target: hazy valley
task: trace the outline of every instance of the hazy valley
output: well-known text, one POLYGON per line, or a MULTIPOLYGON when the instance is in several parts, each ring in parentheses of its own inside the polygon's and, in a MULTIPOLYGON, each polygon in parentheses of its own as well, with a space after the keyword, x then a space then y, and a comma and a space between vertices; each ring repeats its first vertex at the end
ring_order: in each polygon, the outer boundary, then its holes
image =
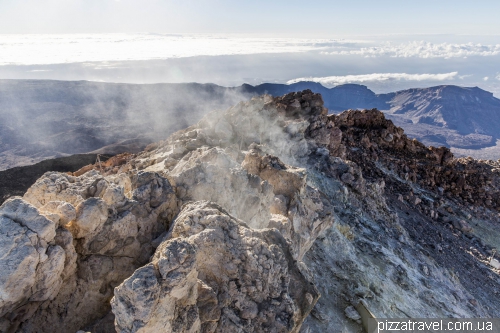
POLYGON ((230 88, 209 84, 164 84, 142 85, 88 82, 83 81, 3 80, 0 83, 0 170, 36 163, 45 159, 82 153, 103 153, 138 152, 148 144, 165 138, 173 132, 198 121, 204 115, 214 109, 222 109, 253 96, 265 93, 278 96, 288 92, 306 89, 321 93, 329 112, 336 113, 350 109, 369 109, 376 108, 386 113, 387 117, 403 128, 409 137, 415 138, 428 145, 450 147, 456 154, 486 159, 500 159, 500 150, 496 145, 500 135, 500 101, 491 94, 478 88, 464 88, 452 86, 412 89, 386 94, 375 94, 364 86, 351 84, 328 88, 314 82, 301 82, 289 85, 279 84, 246 85, 230 88))

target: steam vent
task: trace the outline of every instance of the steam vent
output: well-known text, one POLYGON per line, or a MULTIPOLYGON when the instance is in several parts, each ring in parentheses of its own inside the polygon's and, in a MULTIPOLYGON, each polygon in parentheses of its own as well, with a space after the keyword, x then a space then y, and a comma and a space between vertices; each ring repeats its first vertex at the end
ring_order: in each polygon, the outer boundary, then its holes
POLYGON ((265 94, 222 111, 212 111, 195 125, 172 134, 167 140, 150 145, 138 155, 122 154, 101 165, 90 165, 75 173, 46 172, 22 197, 10 197, 0 208, 0 332, 225 332, 361 332, 368 317, 392 318, 459 317, 500 317, 500 271, 490 265, 494 248, 500 248, 500 163, 453 157, 448 149, 429 147, 410 139, 378 110, 351 111, 329 115, 320 95, 307 90, 275 98, 265 94))

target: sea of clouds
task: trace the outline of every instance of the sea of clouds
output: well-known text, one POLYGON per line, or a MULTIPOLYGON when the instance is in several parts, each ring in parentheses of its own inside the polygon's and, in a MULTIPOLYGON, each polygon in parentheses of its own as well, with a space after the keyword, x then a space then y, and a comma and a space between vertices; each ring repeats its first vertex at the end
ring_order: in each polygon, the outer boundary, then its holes
POLYGON ((144 34, 79 34, 57 35, 33 35, 0 35, 0 65, 41 65, 88 62, 151 60, 204 56, 239 55, 269 53, 285 53, 315 51, 333 52, 340 45, 344 45, 350 42, 344 41, 321 39, 269 38, 241 37, 217 35, 144 34))
POLYGON ((480 38, 473 36, 386 36, 325 39, 287 38, 266 38, 251 36, 207 34, 136 34, 0 35, 0 79, 45 79, 86 80, 143 83, 168 82, 211 82, 223 85, 256 84, 264 82, 292 83, 305 80, 318 82, 330 87, 347 83, 363 83, 377 92, 382 92, 441 84, 453 84, 465 86, 478 86, 500 96, 500 45, 495 38, 480 38))
POLYGON ((435 43, 423 41, 399 42, 382 42, 366 40, 279 38, 265 38, 230 36, 226 35, 172 34, 77 34, 47 35, 28 34, 24 35, 0 35, 0 65, 24 65, 111 61, 148 60, 202 56, 241 55, 246 54, 281 53, 318 51, 325 55, 358 55, 366 57, 393 57, 448 58, 479 56, 484 57, 500 55, 500 44, 485 45, 478 43, 435 43))
POLYGON ((367 57, 377 57, 381 56, 396 57, 442 58, 446 59, 460 57, 464 58, 472 56, 495 56, 500 55, 500 44, 483 45, 479 43, 435 43, 423 41, 414 41, 403 43, 385 42, 378 46, 363 47, 358 44, 357 47, 348 46, 346 47, 339 47, 331 51, 325 51, 324 54, 337 55, 359 55, 367 57))

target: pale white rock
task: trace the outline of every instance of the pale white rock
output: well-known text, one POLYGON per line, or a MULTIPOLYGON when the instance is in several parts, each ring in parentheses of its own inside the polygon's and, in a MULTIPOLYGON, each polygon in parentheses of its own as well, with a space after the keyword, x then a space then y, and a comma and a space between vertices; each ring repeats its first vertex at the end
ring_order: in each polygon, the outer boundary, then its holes
POLYGON ((0 316, 4 315, 15 307, 23 304, 29 299, 35 301, 42 301, 53 299, 60 289, 62 282, 61 274, 64 268, 65 252, 61 247, 49 245, 56 235, 54 222, 41 215, 36 208, 20 198, 10 198, 0 208, 0 246, 2 253, 0 260, 0 316))
POLYGON ((125 194, 124 187, 120 186, 115 186, 111 185, 106 188, 103 193, 102 198, 106 204, 110 207, 117 206, 121 206, 125 203, 126 199, 125 194))
POLYGON ((220 148, 202 149, 191 152, 185 156, 169 174, 175 181, 180 199, 185 200, 210 200, 218 203, 235 216, 246 221, 252 228, 263 228, 267 227, 270 216, 269 207, 273 201, 274 196, 271 185, 258 177, 250 175, 226 152, 220 148))
MULTIPOLYGON (((115 296, 112 301, 113 310, 117 318, 116 325, 126 331, 140 331, 150 320, 157 305, 160 301, 161 287, 156 275, 157 273, 153 264, 149 264, 135 271, 134 274, 115 289, 115 296), (133 311, 133 316, 128 314, 133 311)), ((169 312, 173 313, 173 309, 169 312)))
POLYGON ((107 177, 108 181, 109 181, 115 184, 115 185, 123 187, 123 190, 124 194, 127 198, 131 198, 132 192, 132 185, 130 177, 125 173, 119 173, 115 175, 111 175, 107 177))
POLYGON ((273 187, 273 192, 277 195, 282 195, 289 198, 293 196, 297 192, 304 188, 307 180, 305 169, 288 166, 281 162, 279 158, 268 154, 261 157, 257 149, 251 149, 250 152, 245 155, 245 159, 242 163, 242 167, 248 171, 251 174, 257 175, 270 183, 273 187))
POLYGON ((166 179, 155 173, 141 172, 135 173, 132 178, 126 175, 103 175, 95 171, 90 171, 79 177, 56 173, 47 173, 27 191, 26 198, 42 208, 41 212, 20 198, 8 200, 0 209, 0 217, 3 221, 0 245, 10 255, 0 260, 4 274, 0 274, 0 286, 2 293, 0 307, 2 316, 6 315, 0 324, 15 332, 19 325, 21 332, 75 331, 109 313, 109 303, 114 287, 132 274, 134 270, 147 263, 154 250, 150 243, 165 230, 178 211, 177 199, 173 188, 166 179), (56 222, 64 227, 58 228, 56 222))
POLYGON ((284 215, 286 218, 277 223, 274 222, 280 220, 273 217, 273 227, 277 227, 287 239, 291 240, 294 255, 299 261, 312 245, 318 236, 333 225, 334 221, 332 214, 333 210, 326 197, 317 190, 307 185, 307 179, 305 169, 293 167, 286 165, 275 156, 267 155, 261 156, 258 149, 251 149, 245 156, 242 166, 250 173, 260 177, 270 183, 276 196, 273 201, 268 207, 271 213, 284 215))
POLYGON ((2 251, 0 259, 0 316, 4 315, 30 295, 31 288, 35 283, 36 269, 39 262, 39 255, 35 247, 38 238, 36 234, 12 220, 4 216, 0 216, 0 247, 2 251))
POLYGON ((54 240, 55 244, 61 247, 65 251, 65 255, 64 268, 61 275, 63 281, 67 279, 73 275, 76 271, 77 267, 77 254, 74 245, 73 240, 73 236, 69 230, 63 228, 59 228, 56 232, 56 236, 54 240))
POLYGON ((32 289, 33 294, 30 297, 29 301, 42 301, 54 299, 59 291, 63 282, 62 275, 65 263, 65 253, 64 249, 57 245, 53 246, 50 246, 47 250, 48 259, 46 260, 37 267, 36 278, 36 282, 32 289))
POLYGON ((99 227, 101 227, 108 217, 108 212, 106 203, 102 199, 96 198, 89 198, 79 204, 76 208, 76 218, 68 227, 73 234, 75 238, 83 238, 93 234, 99 227))
POLYGON ((92 185, 92 183, 98 179, 98 171, 92 170, 78 177, 71 176, 63 173, 53 172, 47 172, 32 185, 24 195, 24 199, 37 207, 41 207, 51 201, 64 201, 76 206, 88 197, 89 197, 88 190, 92 185))
POLYGON ((64 226, 71 221, 76 219, 76 210, 74 206, 67 202, 61 201, 51 201, 46 204, 40 208, 40 212, 47 216, 47 214, 56 214, 58 217, 58 222, 60 226, 64 226))
POLYGON ((119 206, 125 203, 125 197, 130 196, 132 187, 130 178, 125 174, 121 174, 105 177, 96 170, 92 170, 77 177, 63 173, 53 172, 47 172, 30 187, 23 197, 27 201, 40 208, 52 201, 67 202, 75 207, 86 199, 93 197, 103 198, 110 206, 119 206))
POLYGON ((49 243, 55 236, 56 224, 52 221, 41 215, 35 207, 29 204, 19 197, 15 197, 7 200, 0 208, 0 215, 12 220, 27 228, 29 230, 37 234, 42 239, 49 243))
POLYGON ((242 222, 228 215, 218 205, 208 202, 195 202, 186 205, 174 222, 170 237, 159 246, 150 264, 138 270, 115 290, 112 306, 116 317, 117 332, 157 332, 161 330, 176 332, 220 332, 253 331, 298 332, 302 321, 312 308, 318 297, 316 290, 295 265, 286 241, 275 229, 252 230, 242 222))

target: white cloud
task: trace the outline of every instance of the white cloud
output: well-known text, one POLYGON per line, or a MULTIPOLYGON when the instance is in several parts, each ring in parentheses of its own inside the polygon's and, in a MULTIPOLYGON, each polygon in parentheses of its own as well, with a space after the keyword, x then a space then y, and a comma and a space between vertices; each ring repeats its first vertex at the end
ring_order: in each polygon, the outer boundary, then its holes
POLYGON ((238 55, 266 53, 290 53, 327 50, 362 44, 360 41, 356 42, 344 40, 324 39, 268 38, 243 37, 230 35, 210 34, 78 34, 56 35, 0 35, 0 65, 40 65, 74 63, 138 60, 149 60, 203 56, 238 55))
POLYGON ((281 53, 292 53, 313 51, 331 55, 355 55, 367 57, 444 58, 500 55, 500 44, 485 45, 474 43, 461 44, 445 43, 433 43, 421 41, 405 42, 383 42, 370 40, 318 39, 290 38, 269 38, 243 37, 239 35, 205 34, 78 34, 56 35, 0 35, 0 65, 27 65, 138 60, 149 60, 203 56, 235 55, 281 53))
POLYGON ((302 81, 310 81, 320 83, 325 86, 330 87, 343 84, 354 83, 383 82, 392 81, 443 81, 455 79, 459 72, 449 72, 451 73, 433 74, 418 74, 396 73, 378 73, 359 75, 333 76, 327 77, 306 77, 294 79, 287 82, 287 84, 290 84, 302 81))
POLYGON ((498 73, 496 77, 496 79, 500 81, 500 73, 498 73))
POLYGON ((28 72, 49 72, 53 70, 43 69, 36 69, 27 71, 28 72))
POLYGON ((471 74, 467 74, 465 75, 461 75, 457 77, 461 80, 463 80, 469 78, 475 75, 471 74))
POLYGON ((431 58, 458 58, 456 57, 466 58, 470 56, 491 56, 500 55, 500 44, 490 45, 486 45, 470 43, 461 44, 445 43, 440 43, 436 44, 422 41, 414 41, 412 42, 396 44, 388 42, 382 44, 378 46, 351 48, 335 49, 331 51, 325 51, 324 54, 339 55, 359 55, 367 57, 376 57, 380 56, 401 57, 408 58, 408 57, 431 58))
POLYGON ((488 81, 489 79, 489 77, 484 77, 483 79, 484 81, 488 81))

